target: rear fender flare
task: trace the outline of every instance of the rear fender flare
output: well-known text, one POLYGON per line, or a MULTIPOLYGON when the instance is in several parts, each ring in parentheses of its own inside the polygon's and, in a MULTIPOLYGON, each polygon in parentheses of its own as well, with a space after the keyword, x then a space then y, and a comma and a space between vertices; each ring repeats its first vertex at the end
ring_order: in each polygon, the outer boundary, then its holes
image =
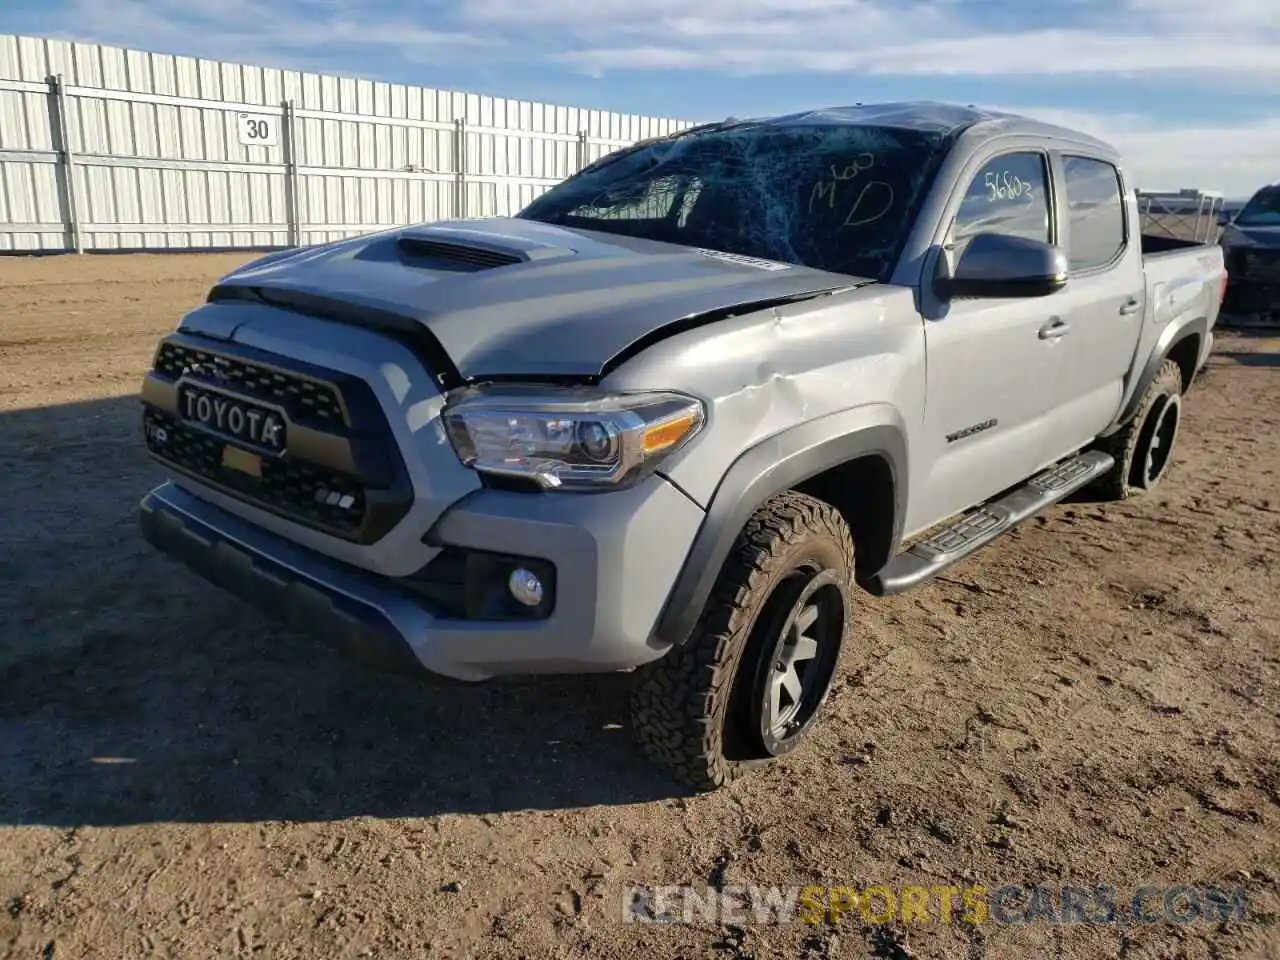
POLYGON ((1134 389, 1124 404, 1119 415, 1102 435, 1109 436, 1123 427, 1135 414, 1147 389, 1157 376, 1164 361, 1178 344, 1192 336, 1200 336, 1202 350, 1209 334, 1209 320, 1205 317, 1197 317, 1178 324, 1170 324, 1161 333, 1149 354, 1134 389))
POLYGON ((893 482, 894 515, 891 553, 901 541, 908 485, 908 467, 905 425, 895 409, 877 404, 836 413, 786 430, 745 451, 734 461, 715 491, 706 514, 660 616, 654 638, 660 645, 681 645, 689 639, 740 531, 754 512, 771 497, 832 468, 864 456, 879 456, 887 462, 893 482))

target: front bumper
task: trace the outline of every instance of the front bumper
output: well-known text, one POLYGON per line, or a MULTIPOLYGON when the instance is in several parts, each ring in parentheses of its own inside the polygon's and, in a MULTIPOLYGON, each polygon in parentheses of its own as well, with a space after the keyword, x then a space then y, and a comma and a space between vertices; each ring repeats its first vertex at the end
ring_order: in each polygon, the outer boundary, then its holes
POLYGON ((149 493, 140 504, 140 526, 145 539, 204 578, 300 630, 323 636, 354 655, 390 669, 424 670, 457 680, 477 681, 508 674, 603 672, 631 668, 661 657, 667 648, 652 638, 653 628, 704 515, 699 507, 669 483, 656 475, 633 489, 598 495, 539 495, 483 490, 461 500, 436 523, 432 539, 462 549, 491 550, 540 558, 556 566, 557 598, 550 617, 534 621, 459 620, 396 587, 393 581, 330 558, 249 523, 169 481, 149 493))
POLYGON ((1228 273, 1228 283, 1222 303, 1219 322, 1226 327, 1280 327, 1280 249, 1231 248, 1226 251, 1226 262, 1228 273))

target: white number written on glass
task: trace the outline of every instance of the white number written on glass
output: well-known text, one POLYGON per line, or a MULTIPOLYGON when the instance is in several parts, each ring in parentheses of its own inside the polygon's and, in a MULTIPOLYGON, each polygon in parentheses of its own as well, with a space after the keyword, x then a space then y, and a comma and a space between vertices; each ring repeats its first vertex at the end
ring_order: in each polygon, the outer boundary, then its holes
POLYGON ((987 201, 1027 199, 1033 199, 1033 184, 1022 180, 1016 175, 1005 169, 1005 171, 987 171, 984 175, 984 185, 987 191, 987 201))

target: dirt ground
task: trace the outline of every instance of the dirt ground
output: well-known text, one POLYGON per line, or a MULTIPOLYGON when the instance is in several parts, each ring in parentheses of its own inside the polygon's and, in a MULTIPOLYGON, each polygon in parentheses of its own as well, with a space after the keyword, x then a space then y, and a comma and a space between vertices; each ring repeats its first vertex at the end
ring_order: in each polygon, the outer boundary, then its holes
POLYGON ((157 339, 240 257, 168 255, 0 259, 0 826, 0 955, 14 958, 269 957, 939 957, 1202 958, 1280 956, 1280 339, 1221 333, 1211 368, 1190 394, 1174 472, 1155 496, 1118 505, 1061 505, 920 591, 893 599, 864 598, 858 635, 824 723, 798 755, 719 794, 688 798, 648 768, 628 740, 624 675, 435 688, 355 667, 312 639, 285 631, 149 550, 136 532, 135 502, 160 475, 142 454, 136 391, 157 339), (963 922, 870 923, 856 908, 834 923, 624 924, 623 891, 631 885, 1031 886, 1114 885, 1122 905, 1143 884, 1244 888, 1246 916, 1219 922, 1086 924, 963 922))

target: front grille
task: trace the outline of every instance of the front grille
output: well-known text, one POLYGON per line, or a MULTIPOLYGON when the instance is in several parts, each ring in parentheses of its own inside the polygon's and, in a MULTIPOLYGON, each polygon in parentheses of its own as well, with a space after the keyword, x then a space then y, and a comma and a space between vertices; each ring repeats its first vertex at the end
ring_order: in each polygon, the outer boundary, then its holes
POLYGON ((1228 259, 1228 274, 1230 279, 1243 279, 1267 283, 1280 283, 1280 250, 1254 250, 1237 248, 1228 259))
POLYGON ((156 410, 147 410, 144 418, 146 442, 149 450, 174 466, 228 491, 240 494, 277 513, 344 534, 351 534, 359 530, 365 519, 367 507, 365 492, 361 485, 352 479, 312 464, 289 459, 260 458, 261 477, 223 465, 224 448, 229 446, 222 440, 186 426, 175 419, 156 410))
POLYGON ((509 253, 409 236, 402 236, 398 243, 401 249, 412 254, 471 267, 477 270, 513 265, 523 262, 520 257, 509 253))
POLYGON ((1222 304, 1222 311, 1228 315, 1265 315, 1280 312, 1280 250, 1253 250, 1236 247, 1227 251, 1226 262, 1228 281, 1222 304))
POLYGON ((175 380, 189 372, 208 382, 224 381, 226 388, 281 405, 294 421, 315 423, 332 427, 348 423, 341 398, 334 387, 296 374, 166 341, 159 349, 155 363, 155 372, 175 380))
POLYGON ((1222 303, 1222 311, 1228 314, 1280 314, 1280 284, 1271 284, 1237 278, 1230 281, 1222 303))
POLYGON ((413 503, 413 488, 389 423, 370 385, 357 377, 236 344, 208 344, 198 336, 178 332, 163 342, 143 387, 145 441, 151 455, 177 472, 206 483, 226 494, 292 521, 359 544, 375 543, 405 518, 413 503), (220 390, 232 405, 238 399, 283 410, 286 421, 284 454, 278 456, 254 451, 249 441, 232 437, 232 421, 201 424, 183 415, 178 382, 182 378, 220 390))

